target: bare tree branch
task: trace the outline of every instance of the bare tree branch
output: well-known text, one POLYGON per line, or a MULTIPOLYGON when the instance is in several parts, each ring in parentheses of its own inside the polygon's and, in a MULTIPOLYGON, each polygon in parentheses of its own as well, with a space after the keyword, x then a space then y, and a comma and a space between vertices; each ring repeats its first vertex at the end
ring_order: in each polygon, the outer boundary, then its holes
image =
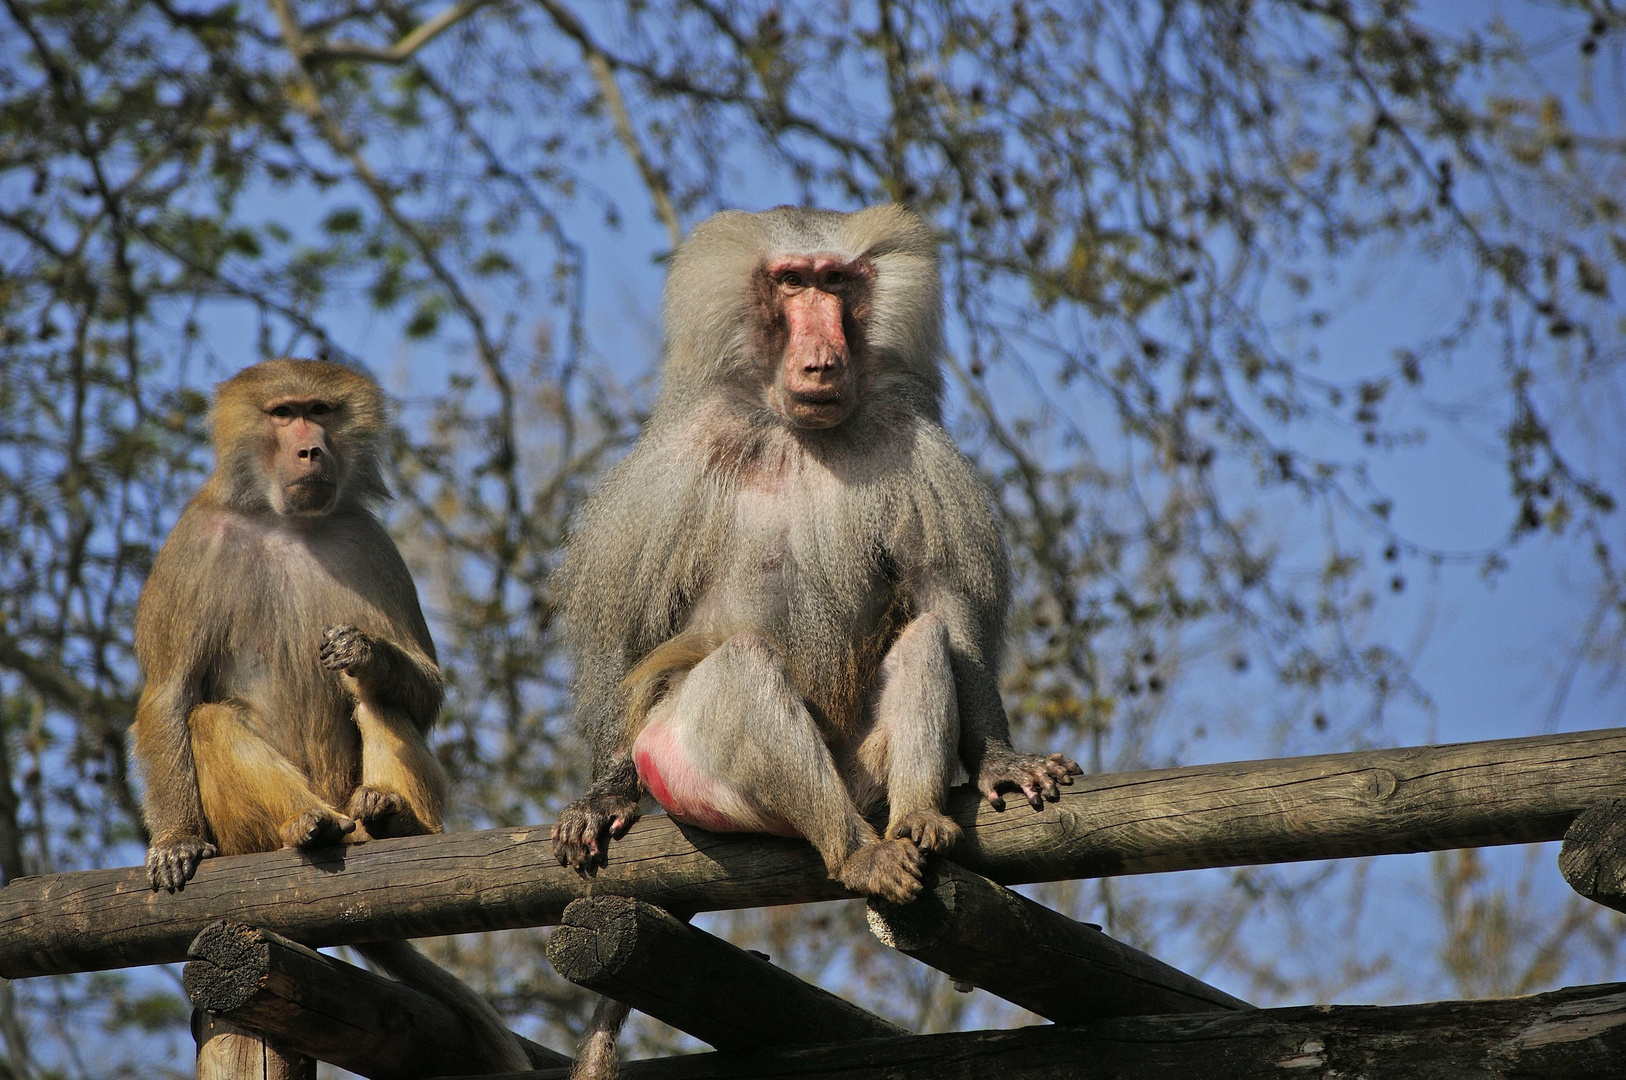
POLYGON ((665 227, 672 248, 676 249, 682 241, 683 230, 664 176, 652 165, 642 150, 608 56, 592 37, 576 15, 554 0, 537 0, 561 31, 577 42, 593 74, 608 107, 619 139, 641 174, 654 202, 657 215, 665 227))
MULTIPOLYGON (((448 7, 413 30, 391 46, 382 47, 354 41, 306 42, 302 48, 301 57, 305 62, 320 63, 341 60, 356 60, 392 64, 404 63, 443 32, 495 0, 464 0, 448 7)), ((277 3, 280 18, 282 5, 277 3)))
MULTIPOLYGON (((375 171, 356 143, 323 106, 321 93, 304 60, 308 42, 287 0, 271 0, 286 46, 294 61, 295 87, 289 99, 309 119, 334 152, 347 161, 357 179, 368 189, 389 221, 410 241, 420 258, 467 323, 475 339, 477 354, 499 397, 498 444, 491 459, 503 478, 509 523, 519 519, 523 501, 515 479, 515 392, 482 313, 432 242, 400 206, 393 188, 375 171)), ((511 560, 515 537, 506 529, 496 566, 498 577, 493 588, 500 593, 511 560)))
POLYGON ((66 670, 49 661, 39 659, 25 651, 16 640, 8 635, 0 634, 0 668, 10 669, 53 706, 95 723, 99 727, 109 727, 120 730, 128 726, 133 714, 132 703, 111 698, 87 688, 66 670))

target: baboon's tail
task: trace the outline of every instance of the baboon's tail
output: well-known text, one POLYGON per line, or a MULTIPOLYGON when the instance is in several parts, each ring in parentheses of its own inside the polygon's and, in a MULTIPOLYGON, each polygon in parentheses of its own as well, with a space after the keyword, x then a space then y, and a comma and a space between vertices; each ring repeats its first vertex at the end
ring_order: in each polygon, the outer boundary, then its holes
POLYGON ((632 740, 643 727, 649 712, 667 690, 673 676, 692 669, 725 642, 729 635, 719 632, 684 631, 659 645, 642 657, 621 682, 628 704, 627 737, 632 740))

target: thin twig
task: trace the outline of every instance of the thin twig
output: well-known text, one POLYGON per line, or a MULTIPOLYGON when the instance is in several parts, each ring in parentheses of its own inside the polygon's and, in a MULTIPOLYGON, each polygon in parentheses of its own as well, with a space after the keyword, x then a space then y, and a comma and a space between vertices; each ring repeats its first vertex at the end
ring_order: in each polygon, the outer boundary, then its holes
POLYGON ((392 64, 402 64, 446 30, 495 0, 464 0, 448 7, 413 30, 391 46, 383 47, 352 41, 306 42, 300 56, 306 62, 319 63, 338 60, 356 60, 392 64))
POLYGON ((560 30, 578 44, 592 72, 611 115, 618 138, 638 169, 655 205, 656 212, 666 229, 673 250, 682 242, 683 229, 664 177, 651 163, 643 152, 623 96, 616 81, 610 60, 575 14, 554 0, 537 0, 560 30))
MULTIPOLYGON (((481 311, 430 241, 399 205, 395 191, 371 166, 357 144, 324 107, 319 88, 306 63, 307 40, 287 0, 270 0, 293 64, 294 84, 288 98, 305 115, 332 149, 349 164, 356 178, 367 188, 390 223, 411 243, 422 261, 470 328, 480 361, 498 396, 499 425, 492 463, 501 476, 510 525, 521 517, 523 500, 516 481, 515 391, 481 311)), ((506 530, 500 541, 494 590, 501 593, 516 542, 511 530, 506 530)))

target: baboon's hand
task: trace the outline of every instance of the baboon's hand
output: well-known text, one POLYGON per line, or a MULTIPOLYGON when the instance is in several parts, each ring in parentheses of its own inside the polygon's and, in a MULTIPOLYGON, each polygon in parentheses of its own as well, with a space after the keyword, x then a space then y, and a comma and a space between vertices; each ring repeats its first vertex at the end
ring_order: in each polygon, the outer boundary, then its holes
POLYGON ((639 817, 638 801, 617 794, 591 794, 569 805, 561 814, 551 833, 555 854, 561 865, 568 865, 580 872, 607 862, 607 839, 620 839, 639 817))
POLYGON ((153 844, 149 850, 146 862, 152 889, 156 891, 160 889, 173 893, 184 888, 185 883, 193 876, 200 861, 217 855, 218 851, 215 845, 199 837, 185 837, 172 842, 153 844))
POLYGON ((1076 762, 1056 752, 1047 756, 1018 753, 1008 747, 989 747, 976 779, 978 788, 996 810, 1006 809, 1002 791, 1020 790, 1035 810, 1042 810, 1044 801, 1056 802, 1060 796, 1058 784, 1072 784, 1072 777, 1082 771, 1076 762))
POLYGON ((330 670, 341 670, 354 677, 372 664, 374 657, 373 640, 355 626, 347 624, 325 628, 319 654, 323 666, 330 670))

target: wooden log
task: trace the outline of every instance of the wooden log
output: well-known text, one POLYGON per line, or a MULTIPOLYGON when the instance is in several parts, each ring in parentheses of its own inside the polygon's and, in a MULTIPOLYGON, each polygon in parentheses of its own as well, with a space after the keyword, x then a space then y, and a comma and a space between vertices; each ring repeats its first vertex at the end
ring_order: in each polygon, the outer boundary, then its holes
MULTIPOLYGON (((206 860, 184 892, 153 893, 141 868, 18 878, 0 889, 0 976, 10 978, 175 961, 201 928, 220 918, 268 928, 313 946, 553 924, 570 901, 585 895, 630 895, 669 909, 701 911, 817 901, 845 896, 806 843, 767 837, 711 834, 652 815, 612 846, 609 865, 588 879, 556 864, 546 826, 375 841, 320 853, 281 852, 206 860)), ((1080 777, 1058 803, 1036 813, 1021 804, 997 814, 969 788, 953 793, 950 812, 966 831, 955 862, 1004 884, 1319 858, 1360 856, 1558 839, 1580 811, 1619 792, 1626 779, 1626 729, 1438 746, 1080 777)))
POLYGON ((193 1034, 197 1044, 196 1080, 316 1080, 316 1061, 312 1058, 288 1051, 267 1041, 264 1035, 238 1027, 227 1020, 202 1011, 195 1011, 192 1020, 193 1034))
MULTIPOLYGON (((1321 1006, 1100 1020, 1076 1025, 1047 1025, 1011 1030, 914 1036, 740 1055, 719 1052, 622 1063, 620 1080, 1003 1080, 1069 1080, 1130 1077, 1141 1080, 1258 1080, 1265 1077, 1296 1078, 1366 1077, 1387 1080, 1491 1080, 1626 1077, 1626 984, 1571 988, 1522 998, 1396 1006, 1321 1006)), ((511 1075, 509 1080, 565 1080, 564 1070, 511 1075)))
MULTIPOLYGON (((237 1029, 268 1039, 278 1047, 378 1080, 419 1080, 451 1072, 497 1072, 501 1066, 460 1016, 438 1000, 401 983, 322 954, 263 929, 221 922, 204 929, 192 943, 182 982, 193 1006, 237 1029)), ((536 1066, 568 1065, 570 1059, 522 1038, 520 1042, 536 1066)), ((236 1074, 223 1073, 220 1080, 237 1080, 236 1074)))
POLYGON ((939 863, 928 876, 926 891, 913 903, 901 906, 870 899, 868 913, 872 931, 885 943, 965 983, 979 987, 1053 1021, 1067 1024, 1108 1017, 1248 1009, 1250 1005, 1141 951, 1110 938, 1098 928, 1074 920, 950 863, 939 863))
POLYGON ((1619 911, 1626 911, 1626 799, 1611 799, 1599 803, 1577 817, 1566 833, 1558 861, 1561 872, 1573 889, 1584 897, 1619 911))
POLYGON ((747 1050, 782 1045, 801 1045, 906 1034, 904 1030, 820 988, 807 983, 762 958, 692 926, 647 903, 623 896, 578 899, 568 906, 547 947, 549 960, 560 974, 572 982, 621 1001, 720 1049, 747 1050))

